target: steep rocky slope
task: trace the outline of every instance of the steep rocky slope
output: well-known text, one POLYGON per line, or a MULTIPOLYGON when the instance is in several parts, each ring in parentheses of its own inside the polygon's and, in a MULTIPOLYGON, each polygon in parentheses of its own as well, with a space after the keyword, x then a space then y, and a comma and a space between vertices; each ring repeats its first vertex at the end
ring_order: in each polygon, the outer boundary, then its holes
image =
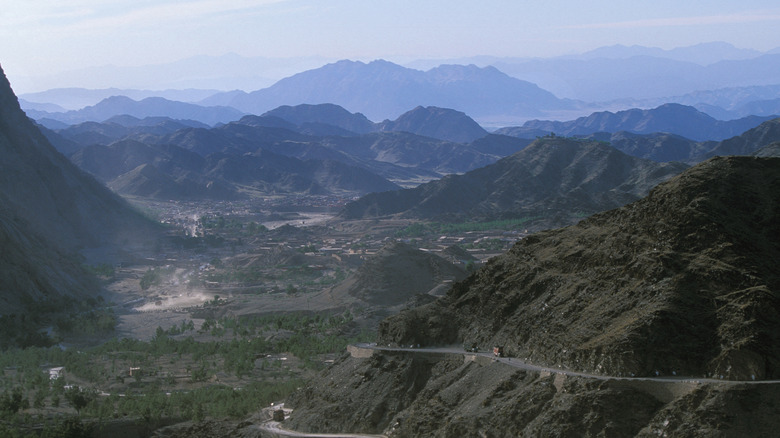
POLYGON ((367 358, 343 356, 321 379, 297 392, 285 405, 295 409, 284 427, 316 433, 382 433, 391 437, 465 437, 476 436, 494 438, 513 436, 600 437, 718 437, 773 436, 778 426, 780 395, 776 385, 669 383, 658 384, 615 380, 601 380, 522 370, 486 359, 464 360, 464 356, 419 353, 377 353, 367 358))
POLYGON ((0 192, 0 241, 2 249, 0 260, 0 314, 13 313, 48 300, 52 303, 63 297, 84 296, 97 291, 97 284, 80 268, 81 258, 75 254, 79 249, 109 246, 121 246, 130 249, 141 246, 154 236, 157 228, 91 177, 79 170, 52 146, 21 110, 6 78, 0 69, 0 192))
POLYGON ((396 437, 431 436, 665 436, 714 437, 773 436, 780 424, 780 394, 777 383, 755 384, 752 379, 777 379, 780 374, 778 297, 780 270, 775 262, 780 254, 780 158, 727 157, 711 159, 658 186, 646 198, 615 210, 596 215, 570 227, 538 233, 517 243, 514 248, 455 286, 444 298, 386 319, 380 326, 378 344, 456 344, 503 345, 514 361, 498 362, 451 353, 354 350, 287 401, 295 410, 288 424, 291 428, 316 432, 384 433, 396 437), (584 371, 605 377, 597 378, 515 368, 518 358, 538 364, 584 371), (608 376, 657 375, 711 376, 722 381, 619 379, 608 376), (752 383, 728 382, 728 378, 746 380, 752 383))
POLYGON ((511 352, 541 364, 560 365, 579 370, 616 375, 651 375, 656 374, 712 375, 735 379, 780 378, 780 316, 776 310, 780 304, 780 269, 775 261, 780 255, 780 158, 729 157, 712 159, 655 188, 647 198, 616 210, 596 215, 572 227, 539 233, 520 241, 514 248, 453 288, 446 298, 427 309, 419 309, 385 321, 380 329, 383 342, 451 343, 464 341, 506 345, 511 352), (423 324, 427 330, 414 330, 429 317, 447 324, 423 324))
POLYGON ((88 175, 77 168, 63 156, 57 152, 21 110, 8 82, 4 76, 0 81, 0 154, 3 158, 1 163, 0 198, 4 206, 29 222, 30 226, 49 242, 69 249, 113 243, 130 243, 134 239, 139 239, 150 231, 151 225, 138 214, 132 212, 128 205, 88 175))

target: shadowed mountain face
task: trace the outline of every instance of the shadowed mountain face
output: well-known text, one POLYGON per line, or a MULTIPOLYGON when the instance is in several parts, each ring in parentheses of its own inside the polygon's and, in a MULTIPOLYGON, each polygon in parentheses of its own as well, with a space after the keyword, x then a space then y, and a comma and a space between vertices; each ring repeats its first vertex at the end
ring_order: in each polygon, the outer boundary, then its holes
POLYGON ((155 226, 130 209, 128 205, 57 152, 21 110, 4 74, 0 79, 0 154, 3 158, 0 162, 0 238, 3 250, 0 259, 0 297, 7 305, 2 306, 2 313, 9 313, 44 299, 55 300, 64 296, 81 296, 97 291, 96 284, 82 272, 74 252, 79 249, 105 246, 122 245, 130 248, 142 245, 155 234, 155 226))
POLYGON ((150 225, 140 215, 130 212, 128 205, 57 152, 21 110, 7 80, 3 79, 0 85, 0 129, 2 133, 2 178, 0 182, 0 196, 4 206, 26 220, 34 230, 50 242, 64 248, 88 247, 123 242, 134 237, 138 230, 148 231, 150 225))
POLYGON ((780 119, 772 119, 744 132, 740 135, 717 142, 713 141, 698 142, 677 135, 665 133, 641 134, 636 134, 624 131, 614 133, 600 132, 589 135, 584 138, 608 142, 613 147, 627 154, 660 162, 673 161, 680 161, 688 163, 697 163, 713 156, 726 155, 751 155, 759 149, 771 143, 780 141, 780 119))
POLYGON ((660 164, 631 157, 600 143, 547 138, 539 140, 521 151, 488 166, 460 175, 454 175, 411 189, 368 195, 347 205, 342 214, 345 218, 352 218, 394 215, 423 218, 458 217, 471 218, 505 216, 552 216, 564 213, 563 223, 574 213, 588 214, 616 207, 640 198, 658 183, 682 171, 686 167, 678 163, 660 164))
POLYGON ((277 117, 298 126, 315 123, 335 126, 359 134, 364 134, 375 130, 374 123, 359 113, 354 114, 337 105, 331 104, 322 104, 316 105, 300 104, 302 105, 291 106, 285 105, 264 113, 262 117, 277 117))
POLYGON ((443 301, 387 319, 380 327, 381 342, 418 343, 477 342, 481 345, 504 345, 515 354, 534 362, 611 375, 711 375, 734 379, 775 379, 780 377, 780 300, 776 292, 780 286, 780 271, 776 262, 780 254, 780 158, 727 157, 711 159, 658 186, 646 198, 621 208, 594 216, 568 228, 538 233, 520 241, 513 249, 453 288, 443 301))
MULTIPOLYGON (((71 156, 71 160, 83 169, 99 178, 119 194, 165 199, 238 199, 245 196, 240 193, 240 187, 248 187, 267 193, 294 193, 325 194, 342 191, 362 193, 397 189, 396 185, 364 169, 329 160, 302 160, 277 154, 262 148, 253 153, 237 153, 228 147, 226 152, 215 150, 204 157, 191 150, 165 143, 159 144, 146 144, 131 140, 121 140, 106 146, 96 145, 84 147, 71 156)), ((185 137, 179 143, 197 150, 199 142, 185 137)), ((196 130, 195 134, 200 139, 208 138, 209 131, 196 130)))

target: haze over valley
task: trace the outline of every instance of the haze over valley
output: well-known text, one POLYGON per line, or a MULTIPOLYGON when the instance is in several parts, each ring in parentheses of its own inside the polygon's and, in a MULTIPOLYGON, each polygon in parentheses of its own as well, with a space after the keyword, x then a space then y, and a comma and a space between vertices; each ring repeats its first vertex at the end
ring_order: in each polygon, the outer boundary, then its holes
POLYGON ((472 2, 319 3, 300 0, 225 3, 209 1, 61 5, 47 0, 34 8, 19 4, 3 10, 0 49, 0 364, 0 435, 18 437, 101 437, 456 436, 773 436, 779 424, 780 287, 780 42, 775 31, 780 9, 762 0, 697 7, 662 1, 651 7, 609 3, 594 5, 479 4, 472 2))

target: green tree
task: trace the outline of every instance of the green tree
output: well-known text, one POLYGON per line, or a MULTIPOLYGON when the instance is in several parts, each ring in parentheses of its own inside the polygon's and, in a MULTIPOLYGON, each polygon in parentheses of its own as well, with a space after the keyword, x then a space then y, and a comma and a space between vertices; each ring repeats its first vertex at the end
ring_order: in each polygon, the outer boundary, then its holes
POLYGON ((96 395, 94 391, 80 388, 78 386, 74 386, 65 392, 65 397, 71 406, 76 409, 78 414, 80 415, 80 411, 85 407, 93 400, 95 399, 96 395))
POLYGON ((2 397, 0 400, 0 406, 3 411, 14 414, 21 410, 29 407, 29 401, 23 396, 22 389, 17 387, 12 390, 10 394, 7 391, 3 393, 2 397))

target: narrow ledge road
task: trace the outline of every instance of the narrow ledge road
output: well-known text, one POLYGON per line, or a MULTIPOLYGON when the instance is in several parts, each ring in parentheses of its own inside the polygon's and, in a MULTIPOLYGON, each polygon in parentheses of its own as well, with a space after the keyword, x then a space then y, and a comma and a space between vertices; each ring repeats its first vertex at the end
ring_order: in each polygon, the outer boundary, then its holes
MULTIPOLYGON (((348 349, 353 357, 369 357, 373 351, 380 351, 435 354, 451 354, 487 358, 494 362, 520 369, 537 372, 594 379, 601 380, 611 380, 667 384, 671 383, 688 384, 707 383, 736 385, 741 384, 761 385, 766 384, 780 384, 780 380, 731 380, 708 378, 677 376, 640 377, 614 376, 588 373, 531 364, 518 358, 508 357, 495 357, 492 353, 484 352, 470 352, 454 347, 420 348, 385 347, 374 344, 361 343, 348 346, 348 349)), ((387 438, 387 435, 357 434, 332 434, 299 432, 283 428, 282 423, 269 420, 255 427, 272 436, 281 437, 322 438, 387 438)), ((284 409, 287 417, 292 409, 284 409)))
POLYGON ((733 380, 685 376, 632 377, 628 376, 615 376, 574 371, 565 369, 537 365, 525 362, 521 359, 512 357, 495 357, 492 353, 484 352, 470 352, 453 347, 419 348, 385 347, 374 344, 361 343, 351 346, 357 349, 381 351, 440 354, 460 354, 458 355, 490 358, 495 362, 521 369, 538 372, 603 380, 615 380, 672 383, 707 383, 730 384, 780 384, 780 380, 733 380))

